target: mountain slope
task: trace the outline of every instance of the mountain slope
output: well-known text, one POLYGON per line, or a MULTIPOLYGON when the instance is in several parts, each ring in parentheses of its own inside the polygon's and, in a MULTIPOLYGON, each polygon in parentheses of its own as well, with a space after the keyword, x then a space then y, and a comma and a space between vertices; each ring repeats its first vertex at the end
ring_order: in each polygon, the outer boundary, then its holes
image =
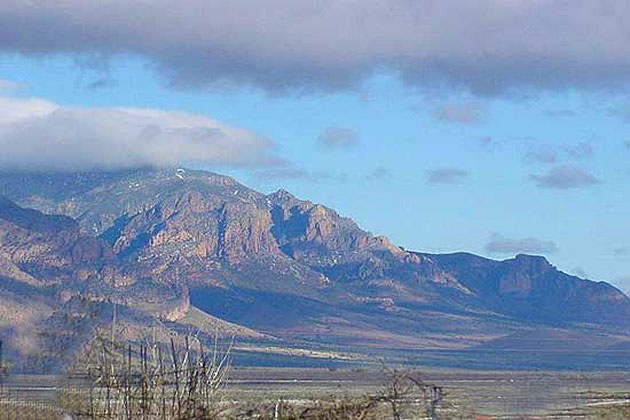
MULTIPOLYGON (((195 306, 222 321, 236 323, 256 335, 291 341, 380 348, 464 348, 544 326, 588 335, 591 330, 618 343, 630 330, 630 301, 624 294, 608 284, 579 279, 560 272, 542 257, 520 255, 507 261, 495 261, 468 254, 432 255, 404 250, 359 228, 354 222, 321 205, 297 199, 283 189, 267 196, 243 186, 231 178, 207 172, 179 169, 141 169, 129 171, 54 174, 32 173, 0 173, 0 194, 51 216, 21 209, 39 219, 49 218, 59 230, 46 235, 63 238, 56 247, 38 247, 57 252, 78 268, 50 277, 45 251, 30 259, 34 268, 26 271, 27 263, 11 254, 7 259, 14 264, 0 264, 12 277, 59 282, 63 285, 89 283, 90 293, 109 296, 116 301, 146 309, 149 314, 177 323, 195 306), (91 271, 80 272, 89 261, 91 271)), ((37 222, 29 224, 18 217, 13 224, 27 224, 33 238, 37 238, 37 222)), ((30 249, 29 243, 10 241, 12 249, 30 249)))
MULTIPOLYGON (((162 319, 166 321, 181 317, 188 309, 187 290, 155 282, 143 276, 141 265, 121 261, 103 239, 82 235, 76 222, 65 216, 46 215, 34 210, 24 209, 0 196, 0 340, 4 341, 12 359, 18 362, 13 370, 40 371, 55 370, 70 362, 78 351, 93 338, 97 328, 110 322, 112 318, 112 304, 119 305, 123 313, 133 313, 137 320, 162 319)), ((131 316, 121 322, 127 330, 134 322, 131 316)))

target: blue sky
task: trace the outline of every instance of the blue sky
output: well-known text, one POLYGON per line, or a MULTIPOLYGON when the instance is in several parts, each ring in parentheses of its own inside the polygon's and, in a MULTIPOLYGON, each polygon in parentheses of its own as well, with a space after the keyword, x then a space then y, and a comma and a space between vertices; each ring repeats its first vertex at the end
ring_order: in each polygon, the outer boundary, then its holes
MULTIPOLYGON (((282 187, 300 197, 328 205, 375 234, 383 234, 406 248, 429 252, 467 251, 495 258, 508 258, 520 252, 545 254, 560 269, 579 276, 609 281, 630 292, 630 167, 629 104, 626 81, 621 76, 609 84, 610 78, 623 72, 626 56, 605 56, 607 67, 589 63, 603 59, 563 44, 573 55, 570 60, 559 58, 547 69, 532 60, 532 70, 522 69, 523 58, 511 52, 499 60, 458 67, 462 52, 475 51, 455 37, 434 41, 446 50, 445 73, 440 83, 427 82, 412 64, 372 66, 369 71, 362 71, 364 56, 345 58, 322 46, 306 59, 300 49, 264 52, 251 63, 241 58, 238 63, 211 61, 207 73, 203 54, 191 49, 190 56, 153 52, 153 46, 126 44, 118 50, 117 38, 93 44, 39 41, 0 41, 0 97, 24 101, 35 97, 66 113, 64 124, 87 112, 89 122, 103 116, 93 116, 93 109, 144 108, 170 113, 177 111, 204 116, 248 133, 236 135, 228 154, 197 153, 201 158, 191 163, 190 154, 181 154, 181 163, 230 174, 249 186, 267 193, 282 187), (307 70, 294 63, 303 58, 317 63, 307 70), (487 82, 486 73, 502 83, 487 82), (258 154, 242 151, 248 148, 261 149, 258 154), (234 72, 220 72, 229 64, 234 72)), ((14 12, 35 19, 30 10, 0 8, 0 20, 14 12)), ((221 44, 222 51, 247 49, 248 37, 235 30, 244 38, 235 46, 221 44)), ((529 10, 533 17, 539 12, 551 19, 558 10, 529 10)), ((550 61, 560 54, 552 48, 539 53, 550 61)), ((501 51, 501 46, 488 41, 482 51, 501 51)), ((604 34, 601 42, 617 40, 613 34, 604 34)), ((73 17, 89 20, 89 16, 78 10, 73 17)), ((545 27, 536 36, 553 36, 545 27)), ((347 11, 334 9, 330 19, 347 11)), ((378 34, 365 45, 377 45, 378 34)), ((527 45, 524 57, 535 55, 527 45)), ((111 136, 97 132, 104 143, 111 136)), ((186 148, 185 139, 172 147, 186 148)), ((116 165, 116 157, 108 156, 110 165, 116 165)), ((31 155, 19 149, 20 158, 31 155)), ((0 131, 4 111, 0 109, 0 131)), ((487 7, 500 7, 489 1, 487 7)), ((81 156, 67 153, 74 160, 81 156)))

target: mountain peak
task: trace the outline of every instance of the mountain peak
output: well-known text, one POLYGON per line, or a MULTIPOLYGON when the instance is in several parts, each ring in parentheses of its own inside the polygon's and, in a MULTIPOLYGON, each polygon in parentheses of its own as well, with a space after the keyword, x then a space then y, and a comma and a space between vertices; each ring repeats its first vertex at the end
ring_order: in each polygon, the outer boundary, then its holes
POLYGON ((546 271, 554 268, 552 264, 543 256, 538 255, 522 254, 517 254, 512 261, 514 262, 515 266, 528 272, 535 272, 546 271))
POLYGON ((292 194, 286 190, 281 188, 282 189, 279 189, 273 193, 268 195, 267 197, 273 202, 286 202, 296 200, 298 199, 292 194))
POLYGON ((542 278, 549 272, 554 270, 554 267, 549 263, 545 257, 525 254, 518 254, 512 259, 507 261, 509 268, 500 280, 499 289, 502 294, 518 296, 522 298, 528 297, 537 286, 536 280, 542 278))

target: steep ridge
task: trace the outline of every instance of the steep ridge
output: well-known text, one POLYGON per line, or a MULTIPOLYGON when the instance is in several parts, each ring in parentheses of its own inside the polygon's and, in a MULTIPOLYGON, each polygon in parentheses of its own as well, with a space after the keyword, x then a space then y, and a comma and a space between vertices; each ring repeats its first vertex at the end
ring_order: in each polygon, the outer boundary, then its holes
MULTIPOLYGON (((79 278, 86 279, 95 273, 96 264, 101 265, 112 259, 113 255, 98 238, 82 236, 79 232, 77 223, 68 217, 42 214, 37 211, 20 208, 5 198, 0 197, 0 254, 6 262, 10 262, 21 273, 32 278, 36 277, 49 283, 71 282, 79 278)), ((17 270, 14 274, 23 277, 17 270)))
POLYGON ((283 252, 292 258, 329 275, 332 279, 345 282, 360 281, 365 285, 366 281, 391 277, 418 282, 425 281, 446 284, 456 288, 461 287, 455 279, 442 272, 430 258, 409 252, 391 244, 387 238, 382 236, 376 237, 369 233, 360 229, 351 219, 340 217, 336 212, 321 205, 297 199, 283 189, 268 196, 273 223, 272 232, 283 252))
POLYGON ((504 261, 495 261, 468 254, 453 254, 449 255, 431 255, 445 271, 456 277, 466 287, 484 300, 485 304, 499 311, 510 314, 526 320, 559 324, 570 322, 586 322, 605 323, 627 327, 630 304, 628 297, 608 283, 590 281, 566 274, 560 271, 541 256, 520 255, 504 261))
POLYGON ((158 318, 166 321, 180 317, 178 313, 187 312, 188 300, 187 290, 155 282, 147 278, 138 264, 122 262, 104 240, 81 233, 77 222, 65 216, 46 215, 34 210, 22 208, 0 196, 0 339, 6 342, 8 351, 19 364, 13 369, 31 371, 45 371, 57 369, 72 359, 75 352, 92 339, 96 327, 112 320, 102 311, 115 303, 123 308, 132 308, 145 319, 158 318))
MULTIPOLYGON (((138 302, 156 316, 178 323, 194 306, 219 319, 235 323, 263 335, 282 339, 381 348, 463 348, 544 326, 587 334, 596 330, 600 336, 614 335, 615 343, 629 334, 630 302, 624 294, 606 283, 583 280, 560 272, 542 257, 521 255, 502 262, 467 254, 434 255, 408 251, 359 228, 353 221, 324 206, 298 199, 283 189, 267 196, 246 187, 227 177, 203 171, 147 168, 127 171, 54 174, 32 173, 0 173, 0 192, 22 205, 41 211, 68 228, 60 231, 69 238, 57 248, 71 266, 82 259, 98 266, 86 275, 69 270, 62 283, 90 278, 91 293, 107 293, 123 305, 138 302), (119 280, 106 280, 108 273, 119 280)), ((42 276, 39 269, 17 273, 26 265, 20 260, 14 267, 7 264, 4 271, 38 279, 42 276)), ((44 254, 31 260, 47 261, 44 254)), ((15 261, 13 254, 5 259, 15 261)))

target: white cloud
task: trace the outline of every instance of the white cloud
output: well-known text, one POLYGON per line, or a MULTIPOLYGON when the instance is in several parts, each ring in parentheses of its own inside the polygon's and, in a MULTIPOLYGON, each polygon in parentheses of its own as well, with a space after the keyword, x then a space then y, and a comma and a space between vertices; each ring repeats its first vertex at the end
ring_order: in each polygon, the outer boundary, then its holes
POLYGON ((22 99, 0 96, 0 126, 6 126, 12 124, 16 124, 31 119, 45 116, 50 114, 55 111, 58 107, 57 105, 47 100, 35 98, 22 99))
POLYGON ((112 169, 143 166, 168 166, 182 164, 199 164, 223 167, 263 167, 283 164, 282 160, 273 154, 273 143, 244 129, 225 124, 203 115, 146 108, 105 107, 97 108, 61 106, 49 101, 35 98, 25 99, 0 96, 0 168, 69 170, 90 169, 112 169))

